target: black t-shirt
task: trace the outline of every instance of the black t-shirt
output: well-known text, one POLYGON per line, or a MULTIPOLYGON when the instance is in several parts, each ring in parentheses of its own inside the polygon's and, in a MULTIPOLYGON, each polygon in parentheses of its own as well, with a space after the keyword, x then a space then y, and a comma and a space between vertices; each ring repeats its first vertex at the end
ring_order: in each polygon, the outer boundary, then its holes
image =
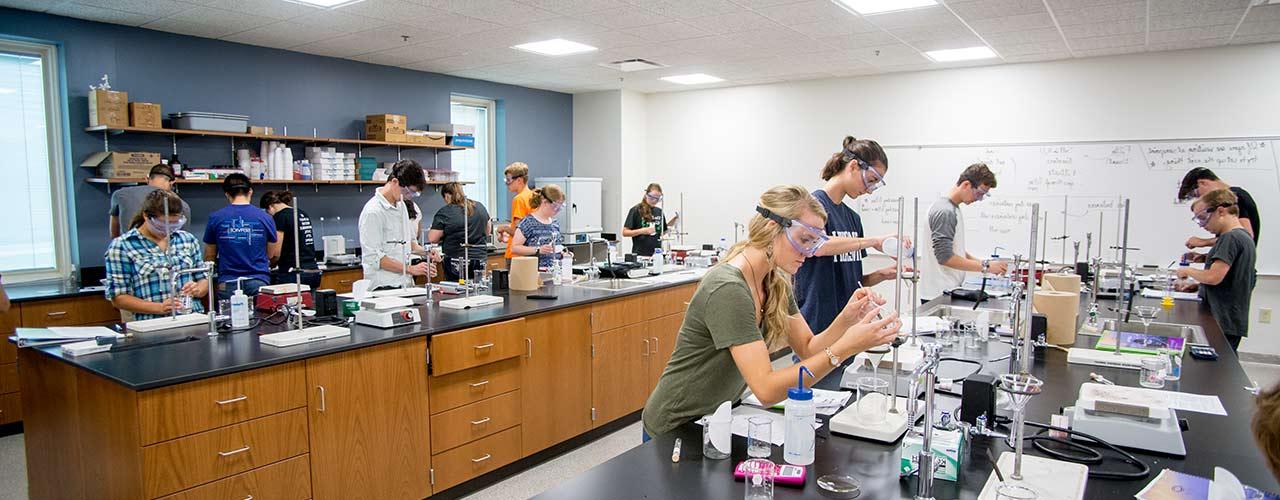
POLYGON ((625 228, 633 230, 651 226, 657 228, 653 235, 638 235, 632 237, 632 253, 642 256, 651 256, 656 248, 661 248, 661 237, 665 227, 662 209, 658 207, 650 207, 651 213, 648 219, 644 219, 640 211, 639 204, 631 208, 624 223, 625 228))
POLYGON ((1256 285, 1256 250, 1244 229, 1234 229, 1219 236, 1216 243, 1206 255, 1206 268, 1212 267, 1216 260, 1221 260, 1230 266, 1228 273, 1218 285, 1200 285, 1214 318, 1225 335, 1243 337, 1248 335, 1250 298, 1256 285))
POLYGON ((1242 188, 1238 187, 1231 187, 1230 190, 1237 196, 1238 200, 1239 217, 1242 219, 1248 219, 1252 226, 1254 244, 1257 245, 1260 233, 1260 218, 1258 208, 1256 203, 1250 194, 1242 188))
MULTIPOLYGON (((445 255, 452 258, 463 257, 463 253, 464 209, 461 205, 447 204, 439 209, 436 213, 429 229, 443 231, 442 250, 445 255)), ((489 221, 489 215, 485 207, 480 202, 474 202, 474 209, 471 215, 465 223, 469 232, 468 243, 472 245, 482 245, 486 243, 486 226, 489 221)), ((482 252, 478 249, 472 249, 471 253, 482 252)), ((472 255, 473 258, 483 258, 483 256, 472 255)))
MULTIPOLYGON (((815 335, 827 329, 860 286, 863 278, 863 260, 867 255, 866 249, 832 256, 817 256, 806 259, 795 275, 795 298, 801 313, 815 335)), ((813 196, 822 204, 828 215, 824 230, 829 236, 860 238, 865 236, 859 215, 842 202, 836 204, 823 189, 813 191, 813 196)))
POLYGON ((282 241, 281 254, 277 264, 279 271, 286 272, 293 268, 310 269, 317 269, 312 223, 306 212, 299 211, 298 215, 299 229, 299 235, 303 243, 298 252, 303 265, 299 266, 294 264, 295 252, 294 247, 293 208, 284 208, 272 216, 277 230, 284 233, 284 237, 282 241))

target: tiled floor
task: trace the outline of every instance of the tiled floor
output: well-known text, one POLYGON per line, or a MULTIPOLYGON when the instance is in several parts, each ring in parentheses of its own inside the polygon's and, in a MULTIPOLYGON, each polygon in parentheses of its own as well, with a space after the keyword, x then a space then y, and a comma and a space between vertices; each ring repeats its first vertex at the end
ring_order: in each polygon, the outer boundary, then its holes
MULTIPOLYGON (((530 498, 548 490, 565 480, 573 477, 634 447, 641 443, 641 426, 637 423, 535 467, 467 497, 467 500, 504 500, 530 498)), ((25 465, 22 434, 0 438, 0 500, 26 500, 25 465)), ((1269 387, 1280 382, 1280 365, 1246 362, 1242 364, 1248 375, 1262 387, 1269 387)))

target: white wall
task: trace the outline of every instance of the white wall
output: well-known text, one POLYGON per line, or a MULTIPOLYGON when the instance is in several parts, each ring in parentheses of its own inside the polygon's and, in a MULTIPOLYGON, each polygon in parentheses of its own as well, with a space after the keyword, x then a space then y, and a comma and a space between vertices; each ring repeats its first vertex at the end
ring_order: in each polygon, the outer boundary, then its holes
POLYGON ((619 189, 622 176, 622 101, 620 91, 606 91, 584 94, 576 94, 573 98, 574 125, 573 130, 573 176, 584 177, 599 177, 604 179, 602 187, 603 215, 603 225, 605 232, 617 232, 621 225, 621 217, 618 213, 621 195, 619 189))
MULTIPOLYGON (((622 91, 622 174, 620 179, 621 193, 619 203, 620 217, 616 222, 620 230, 623 222, 631 207, 641 201, 644 191, 648 184, 656 181, 648 179, 647 156, 647 98, 645 94, 629 91, 622 91)), ((668 197, 664 203, 665 210, 669 213, 675 206, 676 197, 668 197)), ((629 237, 619 246, 626 252, 630 252, 631 244, 629 237)))
MULTIPOLYGON (((644 174, 663 184, 669 199, 685 192, 690 242, 712 242, 721 237, 733 238, 732 221, 747 221, 757 194, 773 184, 790 183, 818 188, 820 167, 845 135, 873 138, 886 145, 995 143, 1258 136, 1280 134, 1280 44, 1247 46, 815 81, 649 95, 646 100, 647 143, 644 174)), ((1253 325, 1245 350, 1280 354, 1280 339, 1269 325, 1253 325)), ((1280 280, 1260 279, 1254 309, 1263 305, 1280 306, 1280 280)), ((890 158, 889 182, 911 182, 910 172, 894 172, 890 158)))

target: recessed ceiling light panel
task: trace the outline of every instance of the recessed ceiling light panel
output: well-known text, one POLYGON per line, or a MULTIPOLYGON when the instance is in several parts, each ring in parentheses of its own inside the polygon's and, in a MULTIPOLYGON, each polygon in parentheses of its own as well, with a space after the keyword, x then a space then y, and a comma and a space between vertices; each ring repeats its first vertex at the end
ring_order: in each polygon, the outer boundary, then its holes
POLYGON ((554 39, 517 45, 510 47, 518 50, 550 56, 561 56, 594 51, 599 50, 595 47, 567 40, 557 38, 554 39))
POLYGON ((663 77, 660 79, 670 82, 685 85, 694 85, 720 82, 724 80, 714 76, 701 73, 678 75, 663 77))
POLYGON ((334 9, 350 5, 364 1, 365 0, 282 0, 287 2, 326 9, 334 9))
POLYGON ((967 47, 965 48, 928 51, 924 54, 936 62, 950 62, 974 60, 993 58, 997 57, 994 51, 986 46, 967 47))
POLYGON ((905 10, 913 9, 937 5, 937 0, 835 0, 839 3, 863 15, 870 15, 905 10))

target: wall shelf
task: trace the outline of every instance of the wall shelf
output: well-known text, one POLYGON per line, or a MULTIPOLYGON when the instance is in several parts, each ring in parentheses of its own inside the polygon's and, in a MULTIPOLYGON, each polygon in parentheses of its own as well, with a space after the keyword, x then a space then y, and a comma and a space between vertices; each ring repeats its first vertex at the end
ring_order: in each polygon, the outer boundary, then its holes
POLYGON ((126 127, 110 127, 102 125, 84 128, 86 132, 101 132, 109 134, 130 133, 136 133, 177 136, 198 136, 240 138, 289 142, 299 142, 337 144, 350 144, 364 146, 394 146, 404 148, 420 148, 453 151, 458 150, 466 150, 471 148, 447 145, 433 145, 367 140, 319 137, 274 135, 195 130, 156 128, 126 127))

